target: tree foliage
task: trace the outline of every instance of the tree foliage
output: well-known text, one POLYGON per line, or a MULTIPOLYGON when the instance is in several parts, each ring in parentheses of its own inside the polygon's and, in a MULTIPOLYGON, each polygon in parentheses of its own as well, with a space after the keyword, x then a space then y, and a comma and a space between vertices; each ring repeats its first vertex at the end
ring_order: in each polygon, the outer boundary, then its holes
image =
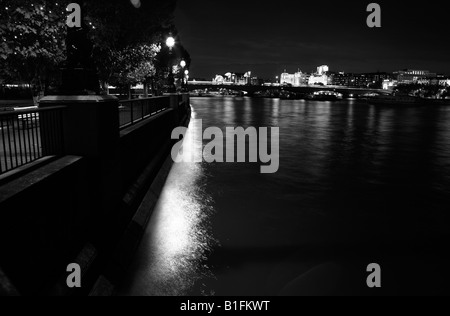
POLYGON ((58 66, 65 58, 65 38, 66 34, 65 21, 65 1, 53 2, 42 1, 8 0, 2 0, 2 8, 0 16, 0 36, 1 40, 0 49, 0 76, 7 79, 23 81, 39 85, 49 81, 56 71, 58 66))
POLYGON ((155 59, 165 38, 170 31, 175 29, 173 23, 173 15, 176 5, 176 0, 140 0, 141 6, 136 9, 129 1, 117 0, 103 0, 101 5, 96 1, 87 1, 84 6, 87 16, 88 23, 96 26, 95 30, 90 34, 95 45, 94 55, 101 81, 121 86, 133 85, 155 75, 156 71, 155 59))
POLYGON ((0 78, 27 82, 42 86, 42 82, 49 82, 56 77, 56 73, 66 58, 65 40, 67 32, 65 24, 67 13, 65 9, 70 2, 78 2, 82 7, 84 26, 89 29, 89 36, 94 45, 93 58, 101 81, 124 86, 144 82, 150 78, 157 79, 163 77, 171 58, 174 60, 184 58, 190 65, 190 57, 180 43, 172 56, 165 48, 164 42, 168 35, 177 33, 173 23, 173 15, 176 5, 176 0, 140 0, 140 5, 137 9, 129 0, 109 0, 81 1, 59 0, 55 2, 44 0, 1 0, 0 29, 0 78))
POLYGON ((436 84, 411 83, 412 84, 402 84, 397 87, 394 91, 405 94, 409 94, 425 98, 444 98, 450 96, 450 87, 436 84))
POLYGON ((111 75, 109 79, 109 83, 120 86, 124 86, 133 85, 146 82, 150 77, 154 77, 156 73, 156 69, 153 61, 155 57, 161 49, 160 45, 153 44, 151 45, 140 45, 132 47, 128 47, 116 52, 112 53, 113 64, 108 68, 111 69, 111 75))

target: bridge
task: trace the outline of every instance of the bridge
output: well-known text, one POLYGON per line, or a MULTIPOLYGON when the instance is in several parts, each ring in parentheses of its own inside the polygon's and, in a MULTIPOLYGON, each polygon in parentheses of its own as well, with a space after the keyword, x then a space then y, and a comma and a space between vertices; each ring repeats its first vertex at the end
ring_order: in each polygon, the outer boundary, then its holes
POLYGON ((215 91, 222 89, 226 89, 234 91, 240 91, 247 92, 249 96, 253 96, 256 92, 273 91, 286 91, 301 94, 310 94, 319 91, 332 91, 340 93, 344 95, 344 97, 354 96, 356 97, 370 93, 374 93, 388 95, 393 93, 391 91, 379 89, 361 88, 357 88, 337 86, 302 86, 296 87, 292 86, 252 85, 223 84, 215 84, 212 82, 189 82, 187 86, 188 91, 201 90, 207 89, 215 91))

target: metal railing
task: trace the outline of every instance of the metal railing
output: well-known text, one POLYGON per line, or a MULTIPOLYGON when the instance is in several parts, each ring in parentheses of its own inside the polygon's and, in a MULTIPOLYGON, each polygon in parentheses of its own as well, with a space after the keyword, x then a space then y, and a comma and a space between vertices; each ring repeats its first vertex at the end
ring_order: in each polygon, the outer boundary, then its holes
POLYGON ((0 112, 0 174, 2 174, 33 162, 46 156, 53 155, 62 154, 64 149, 63 138, 63 111, 66 107, 52 107, 41 109, 19 110, 7 112, 0 112))
POLYGON ((161 112, 170 108, 170 97, 152 97, 154 98, 139 99, 123 101, 120 101, 119 113, 119 117, 120 127, 122 129, 135 124, 153 116, 161 112))

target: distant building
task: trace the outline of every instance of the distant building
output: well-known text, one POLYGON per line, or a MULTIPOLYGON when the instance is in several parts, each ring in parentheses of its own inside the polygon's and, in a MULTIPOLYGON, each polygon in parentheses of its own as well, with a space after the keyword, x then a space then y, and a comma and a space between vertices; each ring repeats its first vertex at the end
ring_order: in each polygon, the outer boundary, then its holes
POLYGON ((382 89, 384 80, 394 80, 395 77, 392 74, 379 72, 375 73, 365 73, 359 74, 339 72, 331 74, 331 84, 337 86, 342 86, 358 88, 367 88, 382 89))
POLYGON ((322 65, 322 66, 317 67, 317 72, 309 77, 308 82, 309 85, 323 85, 325 86, 330 84, 329 69, 330 68, 326 65, 322 65))
POLYGON ((213 83, 216 84, 221 85, 225 83, 226 81, 226 80, 223 76, 219 75, 215 75, 217 76, 213 79, 213 83))
POLYGON ((326 65, 322 65, 324 66, 319 66, 317 69, 317 75, 322 76, 322 75, 326 75, 329 71, 329 67, 326 65))
POLYGON ((338 72, 336 73, 332 73, 330 74, 331 80, 331 85, 340 86, 344 86, 346 87, 351 86, 351 82, 353 75, 354 74, 350 74, 342 72, 338 72))
POLYGON ((397 80, 383 80, 383 82, 382 86, 383 90, 394 90, 396 86, 397 88, 398 82, 397 80))
POLYGON ((285 71, 285 72, 281 74, 280 79, 280 84, 285 85, 291 85, 296 87, 308 84, 308 80, 306 74, 303 74, 300 70, 294 74, 290 74, 285 71))
POLYGON ((213 78, 213 83, 218 84, 227 84, 246 85, 251 84, 252 80, 251 71, 244 73, 233 73, 229 72, 223 75, 216 75, 214 79, 213 78))
POLYGON ((398 77, 396 78, 399 84, 404 84, 421 83, 425 84, 426 83, 431 83, 431 80, 437 78, 437 74, 426 70, 413 70, 409 69, 407 70, 403 70, 393 73, 398 77))
POLYGON ((252 77, 251 80, 250 84, 254 86, 260 86, 264 84, 265 82, 264 80, 257 77, 252 77))
POLYGON ((292 74, 287 73, 285 69, 285 72, 281 74, 280 79, 280 84, 289 84, 293 85, 294 83, 294 75, 292 74))
POLYGON ((314 74, 310 76, 308 82, 309 85, 323 85, 325 86, 329 84, 328 77, 327 75, 322 75, 314 74))
POLYGON ((446 77, 442 78, 440 78, 439 81, 439 85, 447 87, 450 87, 450 78, 446 77))
POLYGON ((231 79, 231 83, 234 84, 240 85, 244 85, 246 81, 246 78, 244 78, 245 73, 232 73, 231 79))

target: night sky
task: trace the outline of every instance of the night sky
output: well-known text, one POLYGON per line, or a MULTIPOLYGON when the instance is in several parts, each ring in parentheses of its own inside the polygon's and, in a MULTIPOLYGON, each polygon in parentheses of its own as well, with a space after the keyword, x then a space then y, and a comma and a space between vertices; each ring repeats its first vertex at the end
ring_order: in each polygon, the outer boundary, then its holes
POLYGON ((400 0, 378 1, 382 9, 382 28, 370 29, 365 22, 369 14, 366 10, 368 4, 375 1, 347 1, 239 0, 218 1, 214 0, 179 0, 176 15, 176 25, 180 32, 182 42, 192 56, 191 77, 211 79, 215 74, 251 71, 258 77, 270 79, 280 74, 285 68, 292 73, 299 69, 305 72, 312 72, 318 65, 327 64, 334 71, 357 72, 395 71, 408 68, 429 70, 433 72, 450 74, 449 51, 449 13, 445 9, 444 2, 430 1, 416 2, 400 0))

